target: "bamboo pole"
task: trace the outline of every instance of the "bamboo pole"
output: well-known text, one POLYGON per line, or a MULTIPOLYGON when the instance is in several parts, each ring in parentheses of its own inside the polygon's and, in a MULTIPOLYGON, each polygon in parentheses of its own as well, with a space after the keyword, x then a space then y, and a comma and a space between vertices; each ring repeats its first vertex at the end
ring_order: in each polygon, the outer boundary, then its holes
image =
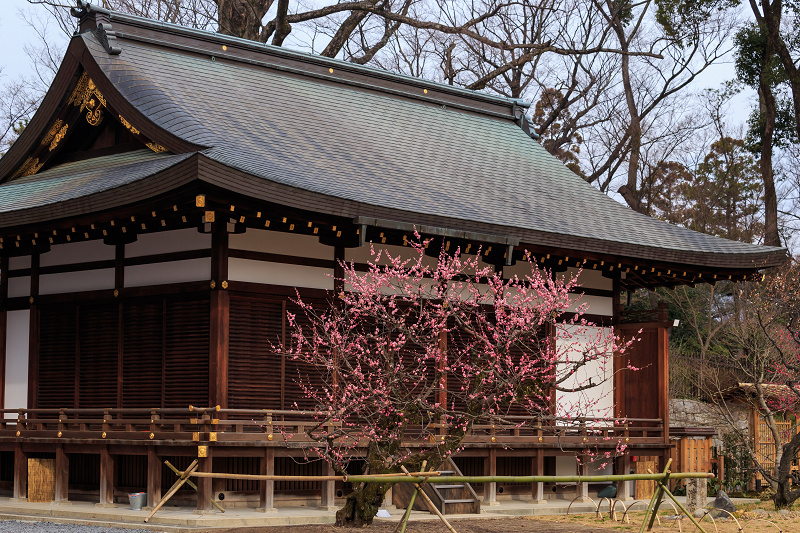
MULTIPOLYGON (((297 481, 347 481, 355 483, 384 482, 392 483, 403 482, 414 482, 418 483, 424 480, 433 483, 451 482, 460 483, 486 483, 490 482, 511 483, 532 483, 536 482, 553 483, 587 482, 591 483, 611 481, 621 481, 644 480, 658 481, 663 478, 663 474, 659 473, 649 474, 625 474, 586 476, 440 476, 436 475, 430 476, 425 473, 413 473, 409 476, 398 474, 386 474, 343 476, 294 476, 216 473, 210 472, 192 472, 190 476, 197 477, 252 480, 297 481)), ((698 472, 670 473, 670 479, 706 478, 714 478, 714 473, 698 472)))
MULTIPOLYGON (((179 478, 184 474, 167 460, 166 459, 164 462, 166 466, 170 468, 179 478)), ((211 503, 219 510, 223 513, 225 512, 225 509, 212 498, 211 503)), ((196 484, 190 480, 186 480, 186 484, 196 491, 199 489, 196 484)))
MULTIPOLYGON (((430 511, 434 512, 446 526, 451 533, 457 533, 455 529, 452 526, 433 503, 424 491, 421 484, 417 483, 413 483, 426 503, 430 511)), ((401 465, 401 469, 410 477, 410 474, 405 467, 401 465)))
MULTIPOLYGON (((657 481, 657 489, 651 502, 651 504, 655 504, 652 510, 652 513, 649 518, 649 523, 647 528, 648 532, 652 530, 664 493, 664 485, 660 482, 657 481)), ((669 469, 673 460, 670 458, 666 464, 662 476, 662 480, 669 480, 670 474, 669 469)), ((647 520, 649 516, 645 515, 645 523, 647 520)), ((653 472, 648 470, 648 473, 653 474, 653 472)), ((642 529, 644 526, 644 521, 643 523, 642 529)))
MULTIPOLYGON (((417 494, 419 491, 419 487, 416 487, 412 494, 411 498, 403 517, 401 521, 395 529, 394 531, 397 532, 399 528, 400 533, 405 533, 405 531, 417 494)), ((425 469, 427 465, 427 460, 423 460, 421 467, 421 471, 425 469)), ((423 484, 425 482, 423 479, 423 484)))
POLYGON ((189 477, 199 465, 198 461, 195 458, 189 466, 186 471, 181 473, 180 477, 156 506, 144 521, 146 524, 154 515, 180 488, 184 484, 189 481, 189 477))

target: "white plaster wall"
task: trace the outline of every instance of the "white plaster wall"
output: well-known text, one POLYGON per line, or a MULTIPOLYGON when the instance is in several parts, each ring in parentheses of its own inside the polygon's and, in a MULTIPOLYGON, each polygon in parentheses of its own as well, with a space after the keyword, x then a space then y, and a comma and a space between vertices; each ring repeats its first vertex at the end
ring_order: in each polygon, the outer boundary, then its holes
MULTIPOLYGON (((571 278, 578 276, 578 280, 581 287, 596 289, 613 290, 613 280, 603 277, 601 271, 597 270, 587 269, 581 270, 579 275, 579 270, 575 268, 569 268, 564 272, 556 273, 561 278, 571 278)), ((516 275, 522 278, 531 273, 531 269, 530 264, 525 261, 517 261, 515 265, 511 266, 505 266, 503 270, 505 278, 510 278, 516 275)))
POLYGON ((200 258, 187 260, 132 266, 125 267, 125 287, 136 287, 196 281, 209 280, 211 275, 211 258, 200 258))
POLYGON ((9 270, 31 268, 31 256, 27 256, 11 257, 9 259, 9 270))
MULTIPOLYGON (((399 257, 403 259, 409 259, 416 260, 418 254, 412 247, 376 244, 367 243, 365 246, 354 248, 349 248, 345 250, 345 261, 365 264, 369 262, 373 262, 375 257, 372 252, 376 254, 381 251, 387 252, 394 257, 399 257)), ((436 267, 438 261, 436 257, 432 257, 426 256, 423 263, 432 269, 436 267)), ((384 265, 390 263, 386 255, 382 253, 378 264, 384 265)))
POLYGON ((333 270, 307 266, 276 263, 234 258, 230 258, 228 278, 233 281, 240 281, 256 283, 334 290, 333 270))
POLYGON ((194 229, 183 229, 139 235, 138 240, 125 246, 125 257, 136 257, 174 252, 204 249, 210 249, 211 243, 211 235, 201 233, 194 229))
MULTIPOLYGON (((609 350, 608 356, 588 363, 577 371, 574 375, 561 385, 565 388, 570 388, 586 382, 590 378, 595 386, 581 392, 557 393, 556 398, 556 412, 557 416, 574 418, 582 416, 593 417, 613 417, 613 364, 611 351, 611 346, 604 346, 609 350)), ((582 347, 591 343, 599 335, 606 335, 610 332, 610 328, 587 327, 582 332, 578 326, 561 325, 556 344, 562 362, 558 367, 558 372, 564 373, 569 366, 568 362, 580 360, 582 347), (562 332, 570 332, 574 335, 569 339, 562 337, 562 332)))
POLYGON ((31 280, 30 276, 25 276, 21 277, 10 277, 8 281, 8 297, 24 297, 30 295, 30 290, 31 280))
POLYGON ((115 247, 104 244, 102 240, 91 240, 72 243, 68 243, 51 246, 51 250, 41 255, 40 260, 40 266, 62 265, 115 259, 115 247))
POLYGON ((108 289, 114 289, 115 274, 114 269, 100 269, 94 270, 41 275, 39 279, 39 293, 43 295, 46 294, 56 294, 108 289))
POLYGON ((4 409, 27 408, 27 395, 30 310, 25 310, 7 312, 6 325, 7 329, 6 342, 6 367, 4 409))
POLYGON ((612 298, 598 296, 580 295, 576 295, 574 303, 570 308, 570 311, 576 311, 581 305, 586 304, 587 306, 584 310, 585 313, 607 316, 609 317, 613 316, 613 302, 612 298))
POLYGON ((271 253, 301 257, 334 260, 334 247, 321 244, 317 236, 311 235, 305 235, 266 230, 248 229, 245 233, 229 235, 229 248, 234 249, 271 253))

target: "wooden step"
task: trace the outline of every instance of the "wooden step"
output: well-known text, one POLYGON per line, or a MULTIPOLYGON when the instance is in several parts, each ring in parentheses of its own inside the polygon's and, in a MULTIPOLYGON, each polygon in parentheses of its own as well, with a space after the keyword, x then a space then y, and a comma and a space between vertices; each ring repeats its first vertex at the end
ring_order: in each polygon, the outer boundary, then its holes
POLYGON ((457 499, 455 500, 443 500, 444 505, 445 504, 455 504, 470 503, 474 503, 475 499, 457 499))
POLYGON ((438 489, 452 489, 463 488, 465 484, 446 484, 434 483, 432 485, 434 486, 438 489))

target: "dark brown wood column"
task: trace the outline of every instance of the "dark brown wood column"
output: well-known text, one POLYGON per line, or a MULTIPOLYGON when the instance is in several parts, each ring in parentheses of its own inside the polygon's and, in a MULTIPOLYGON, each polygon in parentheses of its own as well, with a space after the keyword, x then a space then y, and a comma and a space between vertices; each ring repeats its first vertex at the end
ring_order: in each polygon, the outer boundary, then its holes
POLYGON ((14 471, 13 498, 23 500, 27 499, 27 490, 28 472, 27 455, 22 449, 21 444, 17 442, 14 449, 14 471))
MULTIPOLYGON (((203 512, 212 510, 212 506, 213 490, 212 492, 213 479, 202 477, 197 479, 197 511, 203 512)), ((206 445, 206 457, 198 457, 198 461, 199 465, 197 470, 200 472, 212 472, 213 447, 206 445)))
POLYGON ((63 503, 69 501, 69 455, 65 453, 63 444, 59 444, 56 448, 55 475, 55 496, 54 498, 56 503, 63 503))
MULTIPOLYGON (((535 454, 531 459, 531 469, 532 475, 539 476, 544 475, 544 449, 535 449, 535 454)), ((536 482, 532 484, 532 497, 533 503, 541 504, 546 503, 544 497, 544 482, 536 482)))
POLYGON ((148 446, 147 465, 147 507, 155 507, 162 498, 162 494, 161 463, 157 454, 155 446, 148 446))
POLYGON ((211 267, 210 324, 209 381, 209 406, 219 405, 223 409, 227 408, 228 400, 228 358, 230 299, 227 291, 228 281, 228 260, 229 240, 226 226, 216 223, 212 234, 211 267))
MULTIPOLYGON (((484 460, 484 475, 489 476, 497 476, 497 449, 493 447, 489 449, 488 455, 484 460)), ((484 493, 483 498, 483 504, 488 505, 496 505, 496 482, 489 482, 483 484, 484 493)))
MULTIPOLYGON (((263 512, 275 512, 274 501, 274 488, 275 482, 272 480, 259 481, 259 490, 260 494, 259 503, 259 510, 263 512)), ((264 450, 264 455, 260 460, 260 474, 269 476, 274 475, 275 467, 275 449, 267 446, 264 450)))
POLYGON ((7 365, 6 361, 7 357, 6 349, 7 325, 7 316, 6 305, 8 293, 8 268, 9 262, 8 257, 0 257, 0 409, 4 409, 5 405, 4 401, 5 397, 6 369, 7 365))
POLYGON ((109 446, 103 446, 100 453, 100 469, 99 506, 111 506, 114 502, 113 498, 114 492, 114 477, 115 457, 110 453, 109 446))
POLYGON ((38 307, 39 285, 39 269, 40 257, 38 253, 31 254, 31 284, 29 301, 30 305, 29 328, 29 349, 28 372, 28 408, 38 408, 39 368, 39 324, 40 324, 38 307))

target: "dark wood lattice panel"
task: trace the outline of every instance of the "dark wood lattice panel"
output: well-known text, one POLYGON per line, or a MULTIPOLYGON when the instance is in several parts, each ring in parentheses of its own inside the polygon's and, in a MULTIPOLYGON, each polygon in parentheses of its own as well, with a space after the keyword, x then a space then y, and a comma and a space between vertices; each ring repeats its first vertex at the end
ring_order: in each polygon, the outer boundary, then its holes
POLYGON ((127 408, 156 408, 162 406, 163 376, 163 352, 164 348, 163 335, 163 301, 152 303, 127 303, 123 305, 123 406, 127 408))
POLYGON ((282 299, 257 299, 240 296, 232 296, 230 302, 229 359, 228 378, 228 399, 230 408, 263 409, 281 409, 281 363, 282 355, 279 350, 283 343, 283 324, 285 318, 282 299))
POLYGON ((49 306, 39 309, 40 325, 37 403, 36 408, 52 408, 73 407, 75 399, 76 343, 76 305, 64 305, 62 306, 49 306))
MULTIPOLYGON (((301 383, 309 384, 311 388, 317 388, 323 385, 323 374, 324 370, 299 359, 287 357, 285 363, 285 380, 284 409, 312 410, 316 408, 314 401, 306 396, 301 383)), ((297 304, 287 299, 286 307, 288 312, 295 314, 298 323, 305 328, 310 327, 309 320, 297 304)), ((328 303, 323 300, 304 299, 305 302, 313 305, 320 313, 328 303)), ((287 327, 287 336, 286 343, 290 342, 289 337, 291 333, 287 327)))
POLYGON ((166 307, 164 377, 164 388, 165 394, 164 407, 187 407, 191 405, 203 406, 209 404, 209 343, 210 311, 208 298, 191 300, 183 299, 167 300, 166 307))
POLYGON ((88 304, 80 306, 78 311, 79 323, 79 348, 78 352, 79 364, 79 383, 78 408, 112 408, 117 406, 118 333, 119 317, 119 306, 115 304, 107 305, 88 304))

